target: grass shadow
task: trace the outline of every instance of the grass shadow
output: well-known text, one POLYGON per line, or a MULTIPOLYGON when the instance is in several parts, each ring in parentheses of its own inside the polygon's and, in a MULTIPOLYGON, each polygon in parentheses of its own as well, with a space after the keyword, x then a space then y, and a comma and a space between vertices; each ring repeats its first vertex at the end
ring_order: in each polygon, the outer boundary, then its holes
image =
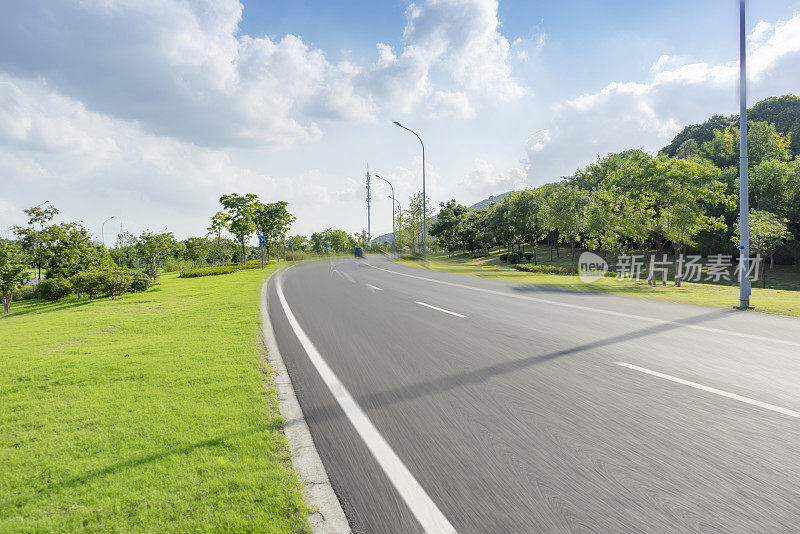
POLYGON ((137 457, 84 473, 64 480, 48 486, 37 491, 33 495, 21 496, 3 503, 0 508, 5 509, 22 506, 32 499, 42 498, 62 490, 82 485, 95 479, 114 474, 124 470, 134 468, 172 456, 182 454, 187 454, 200 448, 217 446, 233 438, 249 435, 268 430, 272 431, 281 429, 283 424, 279 421, 272 425, 264 425, 218 436, 186 445, 137 457))

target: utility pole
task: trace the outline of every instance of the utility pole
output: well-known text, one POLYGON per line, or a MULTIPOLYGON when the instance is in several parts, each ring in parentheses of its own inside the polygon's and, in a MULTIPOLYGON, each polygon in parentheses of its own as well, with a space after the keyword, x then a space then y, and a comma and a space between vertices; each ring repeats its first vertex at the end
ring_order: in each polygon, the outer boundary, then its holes
POLYGON ((370 184, 370 178, 369 169, 367 163, 366 184, 366 191, 367 213, 368 218, 367 239, 367 244, 368 246, 371 234, 370 208, 371 201, 370 184))
POLYGON ((747 121, 746 76, 746 53, 745 0, 740 0, 740 258, 739 271, 740 293, 740 309, 747 310, 750 306, 751 283, 749 277, 749 191, 748 158, 747 121))

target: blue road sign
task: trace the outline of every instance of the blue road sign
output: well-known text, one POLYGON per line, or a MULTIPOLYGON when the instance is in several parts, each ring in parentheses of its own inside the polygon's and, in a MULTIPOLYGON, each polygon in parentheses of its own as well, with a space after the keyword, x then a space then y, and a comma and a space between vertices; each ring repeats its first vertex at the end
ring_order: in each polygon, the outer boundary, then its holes
POLYGON ((295 241, 291 240, 289 242, 290 247, 292 247, 294 242, 295 241))
POLYGON ((261 246, 265 245, 266 241, 265 236, 261 235, 259 235, 259 246, 261 246))

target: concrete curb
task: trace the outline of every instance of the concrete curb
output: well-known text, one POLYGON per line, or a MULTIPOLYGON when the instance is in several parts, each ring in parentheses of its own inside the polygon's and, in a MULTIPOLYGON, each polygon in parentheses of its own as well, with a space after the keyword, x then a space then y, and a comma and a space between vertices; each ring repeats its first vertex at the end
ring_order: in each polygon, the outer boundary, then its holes
MULTIPOLYGON (((350 533, 351 529, 337 497, 331 485, 326 471, 318 453, 281 355, 279 351, 268 312, 267 300, 269 277, 262 286, 260 310, 262 318, 262 332, 267 351, 268 362, 274 371, 274 381, 278 396, 280 412, 285 417, 284 433, 288 439, 292 457, 293 466, 304 486, 303 492, 307 504, 316 510, 308 518, 314 534, 331 534, 350 533)), ((282 276, 280 271, 273 276, 282 276)))

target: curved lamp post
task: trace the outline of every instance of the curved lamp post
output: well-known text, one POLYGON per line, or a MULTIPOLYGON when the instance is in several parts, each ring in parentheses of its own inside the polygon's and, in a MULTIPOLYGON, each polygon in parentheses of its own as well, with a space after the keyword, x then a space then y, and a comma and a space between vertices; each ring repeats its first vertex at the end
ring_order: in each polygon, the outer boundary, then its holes
POLYGON ((389 185, 391 189, 392 209, 392 220, 393 230, 392 234, 393 238, 393 249, 395 256, 397 252, 396 245, 396 231, 395 227, 394 206, 395 201, 393 185, 387 180, 376 174, 374 176, 379 179, 385 182, 389 185))
POLYGON ((425 161, 425 149, 423 141, 417 133, 401 124, 397 121, 394 121, 394 124, 410 132, 417 137, 422 147, 422 170, 423 186, 422 190, 423 196, 423 258, 427 260, 427 221, 426 198, 425 161))
POLYGON ((103 246, 105 246, 104 235, 104 227, 107 222, 115 218, 115 216, 111 216, 111 217, 107 219, 102 223, 101 228, 101 238, 103 246))
MULTIPOLYGON (((394 203, 396 203, 400 213, 402 214, 402 210, 400 202, 391 197, 394 203)), ((401 232, 400 239, 400 243, 401 249, 402 251, 402 234, 401 232)), ((394 212, 393 214, 393 224, 394 222, 394 212)), ((397 236, 394 236, 396 242, 397 236)), ((395 251, 396 249, 396 243, 395 244, 395 251)), ((402 228, 401 231, 402 233, 402 228)))

